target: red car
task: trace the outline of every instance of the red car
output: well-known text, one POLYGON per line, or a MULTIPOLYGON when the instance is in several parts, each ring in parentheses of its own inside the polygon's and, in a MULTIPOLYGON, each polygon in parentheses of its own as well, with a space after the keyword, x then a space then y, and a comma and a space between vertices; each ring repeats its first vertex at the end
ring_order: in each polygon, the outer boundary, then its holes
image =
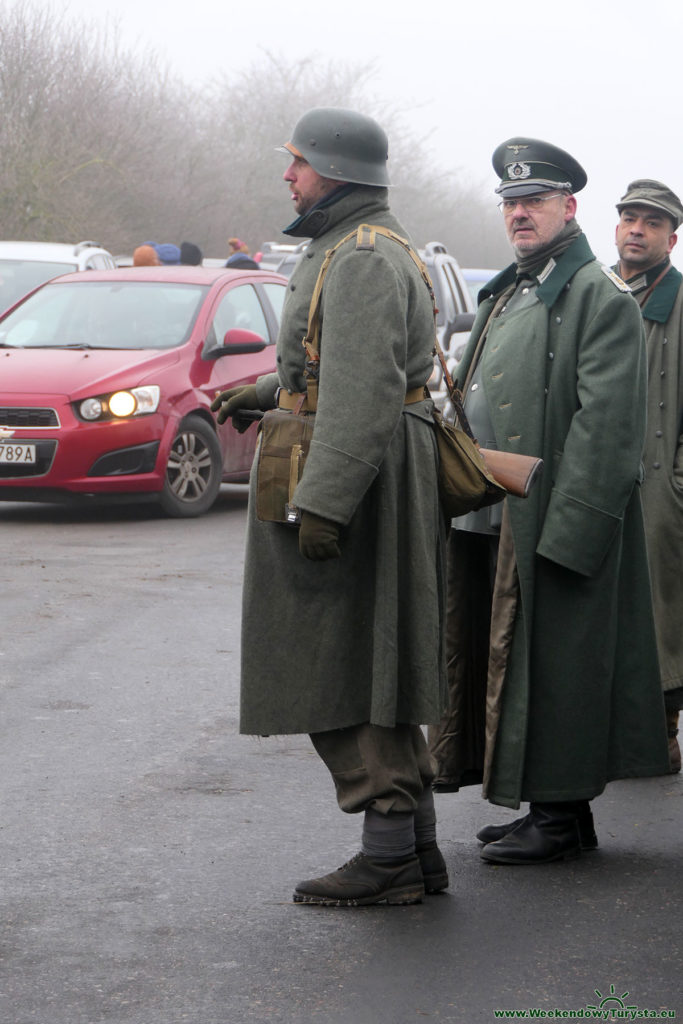
POLYGON ((222 482, 247 481, 255 445, 256 425, 240 435, 229 422, 219 427, 209 407, 217 392, 275 370, 275 342, 288 279, 272 272, 161 266, 68 274, 43 284, 0 319, 0 501, 55 501, 90 495, 157 499, 167 514, 180 517, 203 515, 211 506, 222 482))

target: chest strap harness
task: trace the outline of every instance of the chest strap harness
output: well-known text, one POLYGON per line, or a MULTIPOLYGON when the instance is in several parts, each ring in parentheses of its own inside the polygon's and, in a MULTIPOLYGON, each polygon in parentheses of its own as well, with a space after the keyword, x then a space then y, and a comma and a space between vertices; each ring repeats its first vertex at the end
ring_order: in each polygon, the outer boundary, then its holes
MULTIPOLYGON (((298 412, 315 412, 317 408, 318 383, 320 356, 321 307, 323 283, 333 257, 339 248, 355 237, 357 250, 374 251, 377 232, 401 245, 416 265, 429 291, 436 322, 436 310, 433 286, 426 268, 408 241, 389 229, 378 225, 362 224, 346 235, 327 252, 318 275, 309 307, 307 331, 302 341, 307 355, 305 373, 307 392, 291 393, 282 387, 278 391, 278 407, 298 412)), ((407 391, 403 404, 411 404, 425 399, 425 384, 407 391)))

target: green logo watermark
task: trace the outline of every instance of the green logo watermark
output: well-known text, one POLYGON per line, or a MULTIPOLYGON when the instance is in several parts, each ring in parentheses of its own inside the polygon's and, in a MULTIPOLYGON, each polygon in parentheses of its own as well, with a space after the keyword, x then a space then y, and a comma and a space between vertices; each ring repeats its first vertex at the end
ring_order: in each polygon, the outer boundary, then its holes
POLYGON ((504 1020, 551 1020, 584 1021, 588 1020, 617 1021, 639 1021, 643 1020, 654 1021, 667 1021, 676 1019, 676 1011, 661 1008, 656 1010, 640 1008, 635 1004, 626 1002, 630 993, 625 991, 618 995, 615 985, 610 985, 608 994, 604 995, 598 988, 594 990, 599 1002, 595 1003, 589 1002, 583 1008, 571 1009, 550 1008, 544 1009, 539 1007, 513 1010, 493 1010, 494 1018, 504 1020))

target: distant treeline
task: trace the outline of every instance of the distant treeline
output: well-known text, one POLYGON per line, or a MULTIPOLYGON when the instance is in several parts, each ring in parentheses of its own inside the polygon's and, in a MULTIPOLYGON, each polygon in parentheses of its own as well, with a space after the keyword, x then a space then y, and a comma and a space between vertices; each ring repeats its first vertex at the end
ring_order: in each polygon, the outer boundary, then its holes
POLYGON ((285 240, 280 232, 293 216, 282 174, 287 163, 274 149, 286 140, 301 112, 322 105, 353 107, 376 116, 390 135, 390 170, 397 188, 392 194, 392 205, 418 244, 439 239, 466 265, 499 267, 509 258, 499 215, 480 188, 459 182, 455 174, 435 168, 428 140, 415 138, 402 126, 399 114, 368 98, 373 72, 351 64, 331 66, 312 57, 291 65, 271 55, 235 77, 220 76, 207 87, 193 88, 164 68, 154 54, 124 51, 117 35, 26 1, 0 5, 0 235, 5 239, 56 241, 95 240, 117 254, 129 253, 143 241, 198 243, 205 256, 227 255, 227 237, 237 235, 255 250, 266 240, 285 240))

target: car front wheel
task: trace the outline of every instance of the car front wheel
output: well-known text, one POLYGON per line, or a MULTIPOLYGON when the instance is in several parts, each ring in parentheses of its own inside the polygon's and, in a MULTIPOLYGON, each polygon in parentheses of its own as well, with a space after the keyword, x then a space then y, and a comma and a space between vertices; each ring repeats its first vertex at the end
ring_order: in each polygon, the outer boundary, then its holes
POLYGON ((222 469, 222 453, 214 430, 199 416, 189 416, 181 425, 173 441, 167 464, 165 481, 160 500, 161 507, 167 515, 175 517, 195 517, 206 513, 213 503, 220 488, 222 469))

